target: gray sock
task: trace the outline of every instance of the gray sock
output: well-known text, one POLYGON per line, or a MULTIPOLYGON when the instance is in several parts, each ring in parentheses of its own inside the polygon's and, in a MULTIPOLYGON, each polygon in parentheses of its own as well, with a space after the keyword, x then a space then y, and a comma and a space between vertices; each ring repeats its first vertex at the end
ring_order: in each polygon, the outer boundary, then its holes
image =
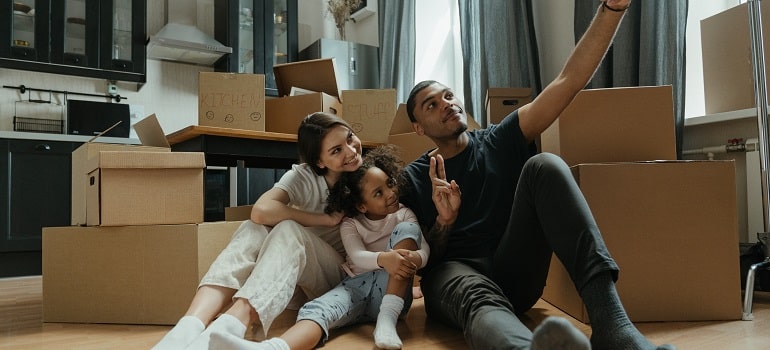
POLYGON ((533 339, 529 350, 591 350, 591 345, 587 337, 567 320, 563 318, 551 316, 545 319, 533 332, 533 339))
POLYGON ((676 348, 670 345, 657 347, 641 334, 628 317, 615 288, 610 271, 595 276, 579 291, 587 310, 592 329, 591 344, 595 350, 637 349, 642 350, 648 349, 667 350, 675 350, 676 348))

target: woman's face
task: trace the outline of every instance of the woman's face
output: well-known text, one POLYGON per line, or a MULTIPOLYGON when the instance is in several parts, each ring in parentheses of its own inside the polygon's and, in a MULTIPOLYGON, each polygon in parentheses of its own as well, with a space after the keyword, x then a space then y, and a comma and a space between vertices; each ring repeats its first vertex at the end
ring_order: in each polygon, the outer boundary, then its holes
POLYGON ((342 125, 334 125, 324 137, 321 143, 321 152, 318 163, 318 167, 327 169, 331 173, 338 174, 344 172, 354 171, 360 167, 362 163, 362 148, 360 139, 349 129, 342 125))
POLYGON ((359 185, 361 189, 361 204, 359 204, 357 209, 369 218, 375 220, 384 218, 387 215, 396 212, 399 207, 399 199, 397 187, 395 181, 379 168, 375 167, 371 167, 366 172, 361 180, 359 185))

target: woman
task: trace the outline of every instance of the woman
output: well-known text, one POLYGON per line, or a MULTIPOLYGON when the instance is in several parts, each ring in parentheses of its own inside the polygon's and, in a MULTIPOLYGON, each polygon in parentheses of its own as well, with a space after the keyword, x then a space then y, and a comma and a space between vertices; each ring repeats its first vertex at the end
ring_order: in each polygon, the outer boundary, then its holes
POLYGON ((338 284, 344 276, 339 266, 343 261, 344 249, 340 239, 339 224, 343 217, 342 213, 324 213, 328 191, 337 181, 342 173, 356 170, 362 163, 361 142, 346 122, 333 115, 319 112, 305 117, 298 130, 298 147, 301 164, 295 165, 268 191, 259 198, 252 209, 251 220, 245 221, 234 234, 232 240, 213 263, 203 278, 188 310, 176 325, 153 349, 207 349, 211 332, 223 332, 242 338, 250 324, 258 317, 266 333, 274 319, 286 308, 297 288, 310 298, 319 296, 338 284), (228 305, 224 314, 213 320, 228 305))

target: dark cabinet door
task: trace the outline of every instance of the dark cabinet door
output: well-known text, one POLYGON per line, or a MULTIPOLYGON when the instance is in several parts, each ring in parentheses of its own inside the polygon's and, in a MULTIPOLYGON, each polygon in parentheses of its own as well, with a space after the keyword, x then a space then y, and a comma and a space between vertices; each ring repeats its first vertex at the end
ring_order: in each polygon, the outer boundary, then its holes
POLYGON ((265 74, 266 96, 278 96, 273 69, 273 65, 296 61, 298 57, 298 4, 296 0, 215 0, 215 38, 219 41, 233 49, 233 53, 218 62, 216 66, 217 71, 265 74))
POLYGON ((7 68, 142 83, 146 82, 146 0, 0 0, 0 67, 7 68))
POLYGON ((146 1, 128 0, 114 0, 112 1, 101 1, 100 17, 104 23, 100 26, 100 68, 109 70, 144 74, 146 70, 146 1))
POLYGON ((99 0, 63 0, 52 2, 51 31, 51 62, 66 65, 99 68, 98 58, 100 18, 99 9, 99 0))
POLYGON ((49 18, 50 14, 50 4, 48 0, 0 0, 0 37, 2 43, 0 47, 0 56, 25 61, 48 62, 50 58, 48 41, 50 28, 49 18))
POLYGON ((10 259, 15 264, 0 269, 0 276, 31 274, 39 274, 42 231, 42 227, 69 226, 71 217, 71 153, 74 145, 69 142, 63 142, 28 140, 2 140, 0 167, 3 171, 0 180, 3 185, 3 189, 0 194, 4 204, 0 218, 2 237, 0 241, 0 256, 6 260, 10 259))

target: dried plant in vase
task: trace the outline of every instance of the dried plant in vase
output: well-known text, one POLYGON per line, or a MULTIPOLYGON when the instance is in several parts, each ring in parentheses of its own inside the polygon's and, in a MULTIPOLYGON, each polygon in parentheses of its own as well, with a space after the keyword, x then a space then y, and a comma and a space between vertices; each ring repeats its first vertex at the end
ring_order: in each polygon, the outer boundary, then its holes
POLYGON ((328 12, 332 15, 341 40, 345 40, 345 23, 350 20, 351 11, 359 6, 362 0, 328 0, 327 3, 328 12))

